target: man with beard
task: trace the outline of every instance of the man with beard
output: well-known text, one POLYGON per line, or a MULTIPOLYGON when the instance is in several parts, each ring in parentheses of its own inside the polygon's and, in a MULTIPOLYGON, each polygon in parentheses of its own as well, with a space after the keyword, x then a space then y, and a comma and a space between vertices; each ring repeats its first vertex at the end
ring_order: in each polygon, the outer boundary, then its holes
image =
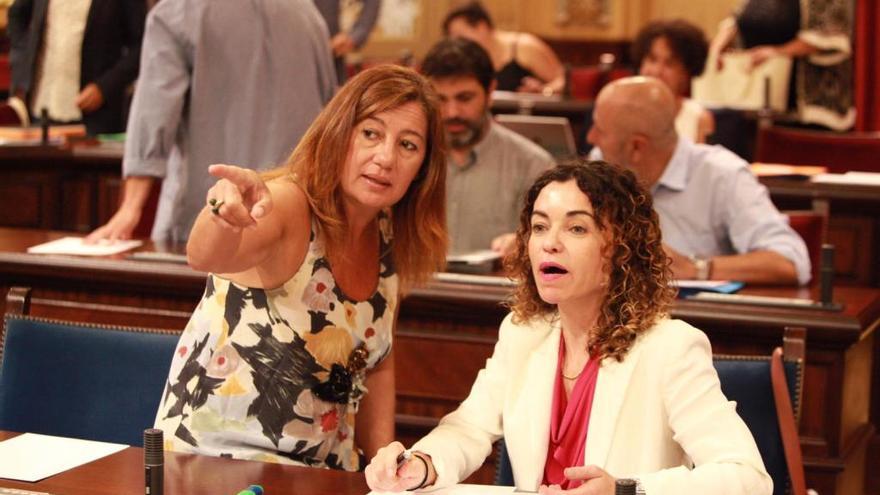
POLYGON ((422 64, 422 71, 432 82, 440 97, 447 142, 447 218, 450 241, 450 253, 455 254, 490 248, 504 254, 512 247, 523 195, 537 175, 555 165, 552 156, 530 140, 494 123, 488 111, 491 93, 495 86, 494 71, 488 54, 475 42, 464 39, 445 39, 431 48, 422 64))

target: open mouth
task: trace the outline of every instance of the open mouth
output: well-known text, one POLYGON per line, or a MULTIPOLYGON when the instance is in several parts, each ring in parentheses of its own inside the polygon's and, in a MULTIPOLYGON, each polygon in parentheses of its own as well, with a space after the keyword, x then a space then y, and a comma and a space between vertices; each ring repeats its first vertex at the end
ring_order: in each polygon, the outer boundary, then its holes
POLYGON ((569 272, 563 266, 556 263, 550 262, 544 262, 539 266, 539 270, 542 274, 551 275, 563 275, 569 272))

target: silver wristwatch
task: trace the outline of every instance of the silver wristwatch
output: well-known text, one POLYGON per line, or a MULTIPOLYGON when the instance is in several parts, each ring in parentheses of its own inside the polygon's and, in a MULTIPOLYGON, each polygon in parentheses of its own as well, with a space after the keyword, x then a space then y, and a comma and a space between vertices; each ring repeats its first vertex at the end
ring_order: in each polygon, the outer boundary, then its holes
POLYGON ((712 269, 712 259, 698 256, 691 256, 690 259, 694 265, 696 270, 696 274, 695 278, 698 280, 707 280, 710 278, 712 269))

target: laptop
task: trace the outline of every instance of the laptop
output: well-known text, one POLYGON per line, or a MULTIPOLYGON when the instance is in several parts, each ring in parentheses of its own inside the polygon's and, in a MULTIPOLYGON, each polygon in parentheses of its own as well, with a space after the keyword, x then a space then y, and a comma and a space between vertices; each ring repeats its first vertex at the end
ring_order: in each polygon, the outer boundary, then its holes
POLYGON ((514 114, 499 114, 495 116, 496 122, 521 135, 531 140, 549 152, 557 161, 575 157, 577 153, 573 132, 569 120, 564 117, 543 116, 514 114))

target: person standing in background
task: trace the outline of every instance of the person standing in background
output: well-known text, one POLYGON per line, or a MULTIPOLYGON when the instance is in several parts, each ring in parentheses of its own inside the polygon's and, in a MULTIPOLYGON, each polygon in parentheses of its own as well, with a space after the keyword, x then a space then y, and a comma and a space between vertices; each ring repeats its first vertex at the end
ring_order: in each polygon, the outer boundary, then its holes
POLYGON ((346 81, 345 55, 363 46, 374 26, 378 17, 381 0, 362 0, 360 13, 350 31, 341 31, 340 24, 340 19, 342 0, 314 0, 315 5, 327 24, 330 36, 330 44, 333 52, 338 81, 340 85, 346 81))
POLYGON ((145 0, 16 0, 8 10, 8 32, 11 44, 10 53, 11 85, 10 94, 27 102, 32 115, 39 116, 44 108, 48 111, 49 119, 56 122, 83 122, 89 135, 124 131, 124 112, 126 88, 138 77, 138 66, 146 12, 145 0))
POLYGON ((89 235, 88 242, 129 238, 139 222, 154 180, 164 179, 151 238, 155 240, 185 241, 204 202, 205 195, 214 181, 205 171, 211 163, 239 163, 257 169, 271 168, 282 162, 332 95, 336 87, 326 27, 310 0, 254 0, 245 4, 234 0, 162 0, 149 13, 143 47, 142 68, 130 115, 123 166, 125 180, 120 208, 109 222, 89 235))
POLYGON ((760 65, 778 54, 795 59, 790 85, 789 109, 795 111, 799 121, 805 124, 814 124, 838 131, 848 130, 855 124, 852 46, 851 41, 855 3, 851 0, 744 0, 736 13, 722 21, 718 32, 710 44, 710 60, 721 61, 719 54, 733 47, 746 50, 750 57, 752 67, 760 65))

